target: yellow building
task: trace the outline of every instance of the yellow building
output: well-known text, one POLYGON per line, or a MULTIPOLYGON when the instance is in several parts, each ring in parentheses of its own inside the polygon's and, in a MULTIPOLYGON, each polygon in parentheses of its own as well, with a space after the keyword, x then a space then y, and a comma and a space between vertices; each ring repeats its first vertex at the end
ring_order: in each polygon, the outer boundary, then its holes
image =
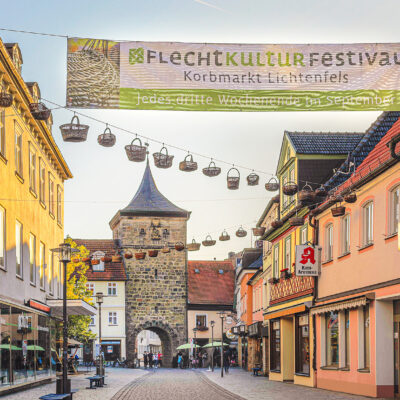
POLYGON ((333 174, 333 169, 339 167, 350 152, 355 148, 362 138, 364 134, 352 133, 313 133, 285 132, 278 163, 277 173, 280 189, 278 217, 271 223, 272 227, 265 233, 264 239, 271 243, 272 276, 269 280, 269 304, 264 316, 265 320, 269 321, 270 335, 269 359, 270 379, 280 381, 292 381, 297 384, 315 386, 313 326, 309 310, 314 300, 314 277, 310 276, 301 277, 295 275, 294 266, 296 245, 304 244, 308 242, 315 243, 315 232, 313 228, 315 221, 309 216, 309 212, 319 200, 314 196, 312 201, 307 202, 307 193, 312 193, 333 174))
POLYGON ((58 246, 64 240, 63 223, 63 183, 73 176, 52 136, 52 118, 50 113, 45 120, 38 120, 30 110, 33 103, 38 104, 40 97, 40 91, 37 83, 25 83, 21 76, 22 57, 18 44, 4 44, 0 39, 0 273, 1 341, 2 345, 0 367, 1 373, 0 390, 1 394, 9 388, 41 380, 48 380, 54 373, 54 355, 51 350, 55 344, 54 329, 54 320, 50 318, 49 300, 63 297, 58 258, 49 250, 58 246), (17 325, 17 329, 10 328, 17 325))

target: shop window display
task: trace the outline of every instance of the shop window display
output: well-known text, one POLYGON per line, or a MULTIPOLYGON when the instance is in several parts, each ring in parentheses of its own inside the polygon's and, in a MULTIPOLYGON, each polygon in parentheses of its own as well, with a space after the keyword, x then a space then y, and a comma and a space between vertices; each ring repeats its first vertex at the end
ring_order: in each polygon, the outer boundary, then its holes
POLYGON ((296 317, 296 373, 301 374, 310 375, 310 352, 309 329, 309 319, 308 315, 301 315, 296 317))
POLYGON ((0 349, 1 353, 0 362, 0 387, 7 386, 10 384, 10 376, 11 338, 10 313, 10 306, 0 303, 0 330, 1 340, 0 349))
POLYGON ((280 371, 281 367, 280 352, 281 341, 280 336, 280 322, 279 320, 277 321, 272 321, 271 338, 270 344, 271 348, 270 350, 271 354, 270 369, 273 371, 280 371))
POLYGON ((332 311, 325 314, 326 328, 326 366, 338 367, 339 361, 339 338, 338 313, 332 311))

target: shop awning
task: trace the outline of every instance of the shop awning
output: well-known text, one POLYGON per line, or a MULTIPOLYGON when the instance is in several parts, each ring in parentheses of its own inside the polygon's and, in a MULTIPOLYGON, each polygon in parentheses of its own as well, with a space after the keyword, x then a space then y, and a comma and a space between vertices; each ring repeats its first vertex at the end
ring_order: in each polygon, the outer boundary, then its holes
MULTIPOLYGON (((67 300, 67 315, 85 315, 87 316, 92 315, 96 315, 97 311, 96 307, 93 306, 82 300, 78 299, 72 300, 67 300)), ((56 317, 62 318, 63 312, 63 299, 58 299, 56 300, 48 300, 47 303, 50 309, 51 316, 56 317)))
POLYGON ((347 309, 356 308, 366 305, 368 300, 366 296, 363 296, 343 301, 332 303, 330 303, 319 306, 314 307, 310 310, 312 315, 317 314, 321 314, 327 312, 335 311, 339 311, 347 309))
POLYGON ((303 304, 301 305, 300 305, 288 308, 267 314, 265 315, 264 319, 267 320, 278 318, 291 315, 297 313, 303 312, 306 310, 306 306, 303 304))

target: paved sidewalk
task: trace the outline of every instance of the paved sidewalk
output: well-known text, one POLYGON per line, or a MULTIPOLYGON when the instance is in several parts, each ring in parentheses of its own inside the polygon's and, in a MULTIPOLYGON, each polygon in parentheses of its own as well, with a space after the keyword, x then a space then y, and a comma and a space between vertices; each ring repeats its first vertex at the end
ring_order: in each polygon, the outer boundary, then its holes
MULTIPOLYGON (((89 380, 84 378, 95 375, 95 370, 93 367, 91 372, 71 377, 71 385, 72 389, 78 389, 78 392, 74 394, 73 399, 76 400, 110 400, 119 390, 137 379, 143 377, 149 373, 143 369, 115 368, 110 367, 106 369, 106 387, 91 390, 86 389, 89 385, 89 380)), ((34 400, 39 399, 40 396, 51 393, 55 393, 56 387, 56 382, 48 384, 2 397, 1 399, 12 400, 34 400)))
POLYGON ((270 381, 266 377, 258 376, 260 377, 253 376, 251 372, 246 372, 239 368, 232 368, 228 374, 221 378, 220 373, 220 369, 215 369, 214 373, 208 371, 204 369, 200 370, 202 374, 214 383, 229 391, 249 400, 297 400, 301 399, 310 400, 355 400, 370 399, 366 397, 359 396, 313 388, 310 388, 290 383, 286 383, 270 381))

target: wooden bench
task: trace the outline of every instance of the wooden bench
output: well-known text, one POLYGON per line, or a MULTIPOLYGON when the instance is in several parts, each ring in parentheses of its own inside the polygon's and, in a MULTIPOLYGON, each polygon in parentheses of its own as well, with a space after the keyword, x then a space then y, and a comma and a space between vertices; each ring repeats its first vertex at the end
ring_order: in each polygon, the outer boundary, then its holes
POLYGON ((95 389, 98 387, 102 387, 105 385, 104 380, 105 377, 101 375, 97 375, 95 376, 85 378, 88 379, 90 382, 90 387, 87 389, 95 389), (93 388, 93 384, 95 385, 93 388))

